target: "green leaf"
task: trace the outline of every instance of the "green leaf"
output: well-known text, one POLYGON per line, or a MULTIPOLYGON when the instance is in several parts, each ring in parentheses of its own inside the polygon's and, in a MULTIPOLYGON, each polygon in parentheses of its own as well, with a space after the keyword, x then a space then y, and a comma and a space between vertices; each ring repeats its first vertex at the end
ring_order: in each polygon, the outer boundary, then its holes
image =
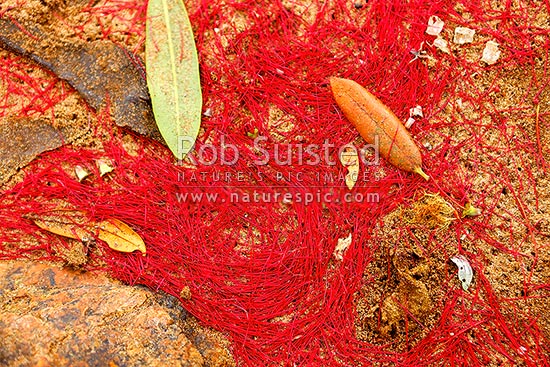
POLYGON ((197 53, 190 22, 182 0, 149 0, 146 25, 146 61, 147 83, 152 102, 154 116, 160 131, 169 148, 178 159, 182 159, 192 148, 198 134, 201 119, 202 99, 197 53))

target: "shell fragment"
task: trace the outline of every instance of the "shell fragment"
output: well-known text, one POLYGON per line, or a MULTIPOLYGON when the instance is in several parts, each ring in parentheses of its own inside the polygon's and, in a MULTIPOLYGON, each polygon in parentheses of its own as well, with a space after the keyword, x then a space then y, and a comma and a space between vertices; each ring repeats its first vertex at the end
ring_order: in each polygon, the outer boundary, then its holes
POLYGON ((473 279, 473 271, 469 262, 463 255, 457 255, 450 259, 458 268, 458 277, 462 284, 463 290, 467 291, 473 279))
POLYGON ((419 105, 417 105, 409 110, 410 116, 411 117, 420 117, 420 118, 424 117, 422 107, 419 105))
POLYGON ((429 19, 427 28, 425 32, 430 35, 437 36, 440 34, 443 28, 445 23, 438 17, 434 15, 432 15, 429 19))
POLYGON ((79 182, 82 182, 85 178, 89 176, 89 172, 83 167, 79 165, 76 165, 75 168, 75 173, 77 177, 79 182))
POLYGON ((111 160, 107 158, 100 158, 96 163, 98 167, 100 173, 100 177, 113 171, 114 169, 113 164, 111 160))
POLYGON ((500 47, 498 43, 494 41, 488 41, 485 46, 482 56, 481 60, 489 65, 491 65, 495 64, 498 60, 500 56, 501 52, 498 47, 500 47))
POLYGON ((351 233, 345 238, 339 238, 338 241, 337 245, 334 250, 333 254, 336 260, 342 261, 343 259, 344 254, 347 249, 351 244, 352 240, 352 233, 351 233))
POLYGON ((450 53, 449 45, 447 41, 445 39, 438 37, 434 40, 433 45, 441 51, 448 54, 450 53))
POLYGON ((455 30, 454 35, 453 42, 460 45, 473 42, 473 39, 475 34, 475 30, 469 28, 463 27, 456 27, 455 30))

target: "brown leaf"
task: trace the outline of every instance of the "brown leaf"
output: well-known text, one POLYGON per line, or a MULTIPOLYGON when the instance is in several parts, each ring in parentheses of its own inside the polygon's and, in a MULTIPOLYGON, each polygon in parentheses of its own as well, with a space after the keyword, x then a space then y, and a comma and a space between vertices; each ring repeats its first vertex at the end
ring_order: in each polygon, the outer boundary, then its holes
POLYGON ((118 219, 110 218, 99 223, 98 226, 99 231, 98 234, 99 239, 105 241, 111 249, 121 252, 132 252, 139 249, 145 257, 146 253, 146 248, 143 239, 126 224, 118 219))
POLYGON ((61 209, 52 211, 46 215, 41 215, 29 214, 27 217, 33 220, 36 225, 41 228, 52 233, 66 237, 83 241, 93 237, 87 226, 82 225, 85 218, 84 213, 77 211, 61 209))
POLYGON ((421 170, 422 161, 420 152, 406 129, 392 111, 370 92, 354 81, 346 79, 331 77, 330 84, 335 100, 346 117, 356 128, 365 141, 376 146, 382 156, 395 166, 405 171, 417 173, 427 180, 430 178, 421 170))

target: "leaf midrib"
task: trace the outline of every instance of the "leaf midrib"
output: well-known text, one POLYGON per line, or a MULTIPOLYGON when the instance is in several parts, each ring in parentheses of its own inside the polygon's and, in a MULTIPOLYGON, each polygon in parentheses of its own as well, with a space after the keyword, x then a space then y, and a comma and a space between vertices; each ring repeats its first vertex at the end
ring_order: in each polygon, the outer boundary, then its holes
MULTIPOLYGON (((179 99, 179 93, 177 75, 176 59, 175 54, 175 49, 172 37, 172 31, 167 0, 162 0, 164 15, 165 22, 168 36, 167 39, 170 57, 170 62, 171 70, 173 81, 174 101, 177 120, 180 118, 179 99)), ((179 123, 175 123, 177 136, 179 136, 181 132, 180 129, 181 127, 179 123)))

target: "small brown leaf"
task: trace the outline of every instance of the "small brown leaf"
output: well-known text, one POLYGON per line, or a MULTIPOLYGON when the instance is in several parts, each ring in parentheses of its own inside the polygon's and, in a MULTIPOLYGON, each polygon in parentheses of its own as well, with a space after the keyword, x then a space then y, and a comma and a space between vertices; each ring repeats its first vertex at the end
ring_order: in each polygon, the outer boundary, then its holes
POLYGON ((348 146, 342 150, 339 158, 343 166, 347 168, 348 172, 345 178, 346 185, 350 190, 354 187, 357 180, 360 166, 359 165, 359 160, 357 150, 352 146, 348 146))
POLYGON ((118 219, 110 218, 103 221, 98 224, 98 238, 106 242, 111 249, 121 252, 132 252, 136 250, 141 251, 144 257, 146 254, 146 248, 143 239, 126 224, 118 219))
POLYGON ((85 240, 91 238, 91 233, 86 227, 82 225, 82 220, 85 218, 84 213, 70 210, 55 210, 47 215, 39 216, 33 214, 28 216, 40 228, 55 234, 74 239, 81 240, 85 240))

